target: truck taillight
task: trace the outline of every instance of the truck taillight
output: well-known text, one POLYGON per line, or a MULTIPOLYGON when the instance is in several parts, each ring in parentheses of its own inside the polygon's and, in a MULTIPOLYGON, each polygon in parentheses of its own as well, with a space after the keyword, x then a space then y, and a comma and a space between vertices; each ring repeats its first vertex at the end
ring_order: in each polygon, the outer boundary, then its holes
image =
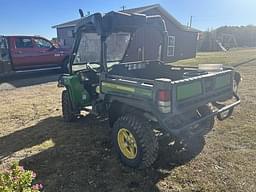
POLYGON ((169 113, 171 110, 171 96, 170 91, 166 90, 159 90, 158 93, 158 99, 157 97, 158 106, 159 110, 163 113, 169 113))
POLYGON ((160 90, 158 93, 158 100, 160 101, 167 102, 165 101, 170 101, 170 95, 169 91, 165 90, 160 90))

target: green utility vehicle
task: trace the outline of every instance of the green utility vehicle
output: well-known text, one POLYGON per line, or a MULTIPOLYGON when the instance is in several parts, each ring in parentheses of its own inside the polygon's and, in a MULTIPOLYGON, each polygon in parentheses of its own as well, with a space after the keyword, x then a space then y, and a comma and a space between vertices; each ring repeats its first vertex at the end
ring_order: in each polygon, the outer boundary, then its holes
POLYGON ((69 66, 70 73, 61 76, 58 85, 65 88, 62 94, 63 119, 68 122, 73 121, 85 110, 102 117, 108 117, 110 126, 112 130, 113 143, 119 157, 124 164, 136 168, 145 168, 151 166, 157 158, 158 152, 158 141, 156 135, 156 130, 170 136, 178 141, 186 137, 200 139, 212 129, 215 116, 222 121, 231 115, 235 106, 239 105, 240 101, 234 88, 240 83, 240 75, 231 68, 227 68, 217 71, 207 71, 192 67, 173 66, 165 63, 161 59, 165 49, 168 36, 165 24, 160 16, 131 15, 117 12, 111 12, 105 15, 96 14, 83 18, 77 28, 76 39, 69 66), (131 62, 124 62, 127 52, 137 30, 149 26, 161 32, 163 41, 159 60, 143 60, 131 62), (229 99, 228 105, 223 104, 229 99))

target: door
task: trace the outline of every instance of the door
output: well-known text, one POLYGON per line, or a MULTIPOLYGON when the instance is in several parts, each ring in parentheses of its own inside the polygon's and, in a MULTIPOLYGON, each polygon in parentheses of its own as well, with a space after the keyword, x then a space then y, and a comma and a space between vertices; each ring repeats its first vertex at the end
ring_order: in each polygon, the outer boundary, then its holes
POLYGON ((34 37, 33 40, 35 48, 36 53, 37 51, 38 57, 38 63, 41 65, 47 65, 45 66, 51 65, 58 64, 62 62, 63 58, 62 54, 58 53, 58 51, 53 45, 51 42, 43 38, 39 37, 34 37))
POLYGON ((0 62, 7 61, 9 61, 9 53, 8 48, 7 41, 5 37, 1 37, 0 35, 0 62))
POLYGON ((12 37, 10 38, 11 46, 11 53, 13 66, 15 69, 26 68, 33 68, 37 63, 36 55, 37 55, 34 49, 32 39, 31 37, 12 37))
POLYGON ((5 37, 1 37, 0 35, 0 76, 2 72, 3 73, 12 71, 11 70, 11 67, 9 53, 7 41, 5 37))

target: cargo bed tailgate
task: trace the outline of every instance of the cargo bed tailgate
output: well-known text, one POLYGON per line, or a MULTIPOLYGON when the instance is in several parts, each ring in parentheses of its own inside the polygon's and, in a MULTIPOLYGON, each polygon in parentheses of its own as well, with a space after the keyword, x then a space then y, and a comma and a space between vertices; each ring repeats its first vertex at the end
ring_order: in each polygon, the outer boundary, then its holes
POLYGON ((208 74, 190 78, 185 79, 172 82, 171 90, 172 92, 172 112, 178 113, 181 111, 188 110, 192 108, 196 108, 199 106, 206 104, 210 102, 226 100, 232 98, 233 94, 233 70, 227 70, 221 72, 208 74))

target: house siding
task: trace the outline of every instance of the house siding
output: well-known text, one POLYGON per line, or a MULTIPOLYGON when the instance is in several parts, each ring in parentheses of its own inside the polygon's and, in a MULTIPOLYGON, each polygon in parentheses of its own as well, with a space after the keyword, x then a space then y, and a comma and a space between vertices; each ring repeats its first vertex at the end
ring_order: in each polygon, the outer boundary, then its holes
MULTIPOLYGON (((168 33, 168 36, 175 36, 175 47, 174 56, 170 56, 164 55, 164 61, 169 62, 173 62, 179 60, 185 59, 192 58, 196 56, 197 40, 197 32, 185 31, 178 28, 176 24, 172 23, 158 8, 154 8, 143 13, 146 15, 160 15, 164 20, 165 21, 168 33)), ((167 47, 164 48, 167 49, 167 47)))
POLYGON ((64 28, 57 28, 57 35, 58 39, 60 42, 62 47, 67 48, 72 48, 73 46, 74 40, 75 40, 74 36, 72 36, 73 31, 74 33, 75 27, 66 27, 64 28))
POLYGON ((137 30, 132 38, 132 40, 128 48, 126 55, 123 60, 124 62, 128 62, 146 60, 158 60, 162 57, 159 51, 159 47, 162 46, 164 40, 161 31, 157 30, 155 27, 149 26, 144 26, 137 30))
MULTIPOLYGON (((146 27, 140 29, 136 32, 132 42, 128 48, 126 56, 124 57, 124 61, 149 60, 159 60, 159 47, 161 44, 162 56, 162 60, 166 62, 173 62, 184 59, 192 58, 196 56, 197 42, 197 32, 189 31, 185 30, 174 21, 168 17, 157 7, 146 11, 142 13, 149 16, 152 15, 160 15, 165 21, 168 33, 168 36, 175 36, 175 44, 174 55, 170 54, 168 57, 167 50, 167 45, 168 39, 162 39, 162 35, 156 30, 152 28, 150 29, 146 27)), ((66 27, 64 28, 57 28, 57 35, 59 40, 64 43, 63 47, 72 48, 74 41, 74 37, 70 37, 70 32, 76 28, 74 27, 66 27)))

